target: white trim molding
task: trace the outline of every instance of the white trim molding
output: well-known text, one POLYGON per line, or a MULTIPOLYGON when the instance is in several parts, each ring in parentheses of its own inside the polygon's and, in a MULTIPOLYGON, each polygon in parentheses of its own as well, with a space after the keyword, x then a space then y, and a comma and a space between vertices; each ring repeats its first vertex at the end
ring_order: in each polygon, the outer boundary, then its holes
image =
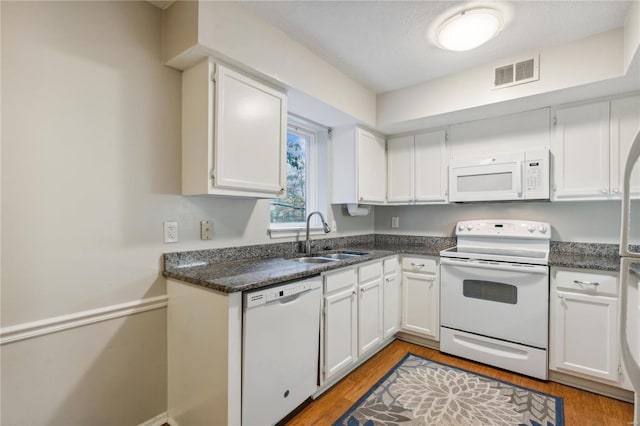
POLYGON ((102 308, 88 310, 31 322, 24 323, 6 327, 0 328, 0 346, 31 338, 66 330, 95 323, 166 307, 168 304, 168 297, 164 295, 109 306, 102 308))
POLYGON ((139 424, 138 426, 161 426, 168 423, 172 426, 176 426, 178 425, 174 423, 172 424, 166 412, 164 412, 144 422, 139 424))

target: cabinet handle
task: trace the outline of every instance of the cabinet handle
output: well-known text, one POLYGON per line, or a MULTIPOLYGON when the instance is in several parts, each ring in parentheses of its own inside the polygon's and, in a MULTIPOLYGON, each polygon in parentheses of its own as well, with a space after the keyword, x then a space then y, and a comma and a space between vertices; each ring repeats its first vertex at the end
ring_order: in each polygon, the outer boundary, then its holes
POLYGON ((608 193, 608 189, 604 188, 602 188, 601 191, 603 194, 607 194, 608 193))
POLYGON ((560 294, 558 294, 558 298, 560 298, 561 302, 563 305, 566 304, 565 296, 560 294))
POLYGON ((353 296, 356 296, 357 295, 357 291, 355 290, 353 290, 352 293, 353 296))
POLYGON ((620 192, 619 188, 615 188, 611 191, 614 193, 618 193, 620 192))
POLYGON ((599 286, 600 285, 599 282, 593 282, 578 280, 573 280, 574 283, 582 286, 583 285, 599 286))
POLYGON ((420 264, 412 262, 411 261, 411 265, 414 267, 416 267, 421 268, 425 266, 425 264, 420 264))
POLYGON ((386 282, 390 282, 395 281, 395 278, 392 278, 390 277, 385 279, 386 282))

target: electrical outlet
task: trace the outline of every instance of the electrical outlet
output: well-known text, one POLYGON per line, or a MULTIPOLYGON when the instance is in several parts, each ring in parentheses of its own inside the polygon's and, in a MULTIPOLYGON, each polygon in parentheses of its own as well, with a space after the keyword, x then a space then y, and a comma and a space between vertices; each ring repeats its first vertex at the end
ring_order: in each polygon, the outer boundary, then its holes
POLYGON ((212 239, 213 233, 213 225, 212 221, 205 220, 200 222, 200 234, 201 240, 208 240, 212 239))
POLYGON ((335 220, 332 220, 331 223, 331 230, 332 232, 336 232, 337 230, 337 224, 335 220))
POLYGON ((399 217, 392 217, 391 220, 391 227, 394 228, 399 228, 399 217))
POLYGON ((164 239, 164 243, 171 243, 179 241, 178 236, 178 222, 172 221, 163 221, 164 239))

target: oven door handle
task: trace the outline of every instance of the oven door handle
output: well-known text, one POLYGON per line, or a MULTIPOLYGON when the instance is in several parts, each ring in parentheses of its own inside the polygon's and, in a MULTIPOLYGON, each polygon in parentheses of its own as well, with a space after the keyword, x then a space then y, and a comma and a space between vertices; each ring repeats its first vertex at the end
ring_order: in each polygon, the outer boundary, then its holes
POLYGON ((447 258, 441 258, 441 265, 449 265, 457 267, 462 267, 478 269, 488 269, 492 270, 516 272, 542 274, 548 274, 548 267, 540 265, 527 265, 503 263, 471 260, 455 260, 447 258))

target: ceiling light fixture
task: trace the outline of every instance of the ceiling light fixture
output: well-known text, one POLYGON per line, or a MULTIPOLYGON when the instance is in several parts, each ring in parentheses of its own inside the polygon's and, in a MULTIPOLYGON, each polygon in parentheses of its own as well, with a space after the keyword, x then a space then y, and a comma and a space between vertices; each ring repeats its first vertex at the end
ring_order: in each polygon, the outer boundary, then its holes
POLYGON ((457 13, 442 22, 437 28, 434 41, 437 46, 444 49, 455 51, 466 51, 477 47, 485 43, 497 35, 503 29, 503 20, 502 15, 498 10, 486 7, 479 8, 470 8, 457 13))

